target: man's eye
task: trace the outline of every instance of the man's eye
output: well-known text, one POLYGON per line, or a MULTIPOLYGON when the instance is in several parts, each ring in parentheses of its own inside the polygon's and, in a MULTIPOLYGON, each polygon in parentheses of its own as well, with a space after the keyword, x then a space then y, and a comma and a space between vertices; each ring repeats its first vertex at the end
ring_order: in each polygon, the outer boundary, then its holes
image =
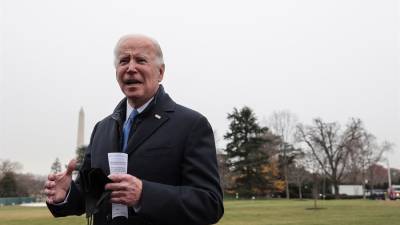
POLYGON ((122 65, 126 64, 130 61, 128 59, 122 58, 124 59, 120 59, 119 64, 122 65))
POLYGON ((147 60, 143 58, 139 58, 138 60, 137 58, 137 62, 140 64, 144 64, 148 61, 147 60))

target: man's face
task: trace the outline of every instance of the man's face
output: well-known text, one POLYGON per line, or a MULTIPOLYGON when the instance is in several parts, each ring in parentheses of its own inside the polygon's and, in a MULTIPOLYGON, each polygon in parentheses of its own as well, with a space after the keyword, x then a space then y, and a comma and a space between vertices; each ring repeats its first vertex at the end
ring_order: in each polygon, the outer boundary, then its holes
POLYGON ((164 65, 159 63, 156 53, 155 47, 151 41, 143 37, 136 37, 124 40, 120 45, 117 53, 116 72, 116 77, 119 85, 122 91, 128 99, 129 102, 135 107, 139 107, 148 101, 156 92, 163 77, 164 69, 164 65))

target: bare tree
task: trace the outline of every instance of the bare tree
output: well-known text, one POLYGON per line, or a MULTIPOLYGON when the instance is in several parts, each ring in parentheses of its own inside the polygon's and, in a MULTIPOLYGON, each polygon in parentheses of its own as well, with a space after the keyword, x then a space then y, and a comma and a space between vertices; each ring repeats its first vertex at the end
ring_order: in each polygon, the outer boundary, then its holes
POLYGON ((43 184, 45 183, 47 177, 45 176, 41 176, 28 173, 23 174, 19 173, 20 174, 16 174, 17 186, 18 187, 17 192, 18 196, 27 196, 39 198, 42 197, 43 184))
POLYGON ((289 182, 292 183, 296 184, 298 188, 298 193, 299 199, 303 199, 303 192, 302 187, 305 181, 310 180, 311 176, 311 173, 307 171, 307 160, 305 154, 300 154, 297 158, 294 164, 292 164, 288 166, 289 170, 289 182))
MULTIPOLYGON (((12 174, 12 176, 15 180, 15 186, 12 187, 15 196, 23 196, 40 197, 42 196, 41 192, 43 188, 43 185, 46 179, 46 176, 42 176, 26 173, 27 174, 17 173, 22 169, 22 165, 18 162, 14 162, 7 159, 8 160, 0 160, 0 181, 7 173, 8 175, 12 174)), ((0 192, 3 191, 5 190, 0 190, 0 192)))
POLYGON ((368 173, 367 175, 368 179, 368 183, 371 189, 374 189, 374 186, 380 186, 382 189, 385 183, 388 184, 388 168, 385 166, 378 164, 374 164, 368 168, 368 173))
POLYGON ((291 179, 291 183, 295 183, 296 184, 298 189, 298 193, 299 199, 302 199, 303 197, 303 192, 302 187, 305 181, 309 179, 310 175, 310 174, 305 168, 303 165, 297 165, 299 166, 292 165, 294 166, 289 166, 290 172, 289 172, 291 179))
POLYGON ((314 200, 314 205, 313 209, 318 209, 319 189, 319 183, 321 171, 321 165, 315 160, 313 155, 312 152, 305 152, 304 154, 304 158, 302 158, 302 162, 304 167, 310 174, 309 173, 309 178, 312 183, 312 197, 314 200))
POLYGON ((1 160, 0 158, 0 178, 5 174, 9 172, 11 172, 15 173, 22 169, 22 165, 21 164, 17 162, 13 162, 7 159, 5 160, 1 160))
POLYGON ((347 125, 346 129, 342 132, 341 132, 339 123, 326 123, 319 119, 314 119, 312 126, 297 125, 297 136, 300 141, 304 143, 312 154, 314 158, 321 167, 324 173, 333 184, 336 198, 339 198, 339 185, 342 181, 344 172, 348 167, 350 153, 353 149, 352 146, 357 142, 360 137, 360 134, 362 130, 362 122, 358 119, 352 119, 347 125))
POLYGON ((353 148, 350 154, 352 165, 351 171, 353 175, 353 181, 360 180, 363 187, 363 198, 366 199, 366 182, 368 175, 368 171, 371 166, 381 161, 384 153, 391 150, 393 146, 393 144, 386 141, 381 144, 378 144, 376 137, 372 134, 364 130, 361 135, 357 142, 354 143, 352 147, 353 148), (359 177, 361 179, 356 179, 359 177))
POLYGON ((288 143, 293 144, 295 128, 298 121, 296 115, 286 110, 278 111, 273 112, 269 119, 270 127, 274 133, 280 136, 281 140, 280 151, 283 155, 283 172, 285 183, 286 195, 287 200, 290 198, 289 185, 288 162, 288 150, 287 146, 288 143))

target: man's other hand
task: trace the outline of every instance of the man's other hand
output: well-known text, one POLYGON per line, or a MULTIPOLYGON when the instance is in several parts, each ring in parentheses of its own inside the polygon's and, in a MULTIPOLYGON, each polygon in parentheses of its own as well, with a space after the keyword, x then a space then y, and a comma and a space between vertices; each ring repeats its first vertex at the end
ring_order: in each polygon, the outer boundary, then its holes
POLYGON ((108 176, 114 183, 108 183, 105 187, 106 190, 112 190, 110 202, 115 203, 131 206, 136 206, 140 199, 142 191, 142 181, 134 176, 127 174, 113 174, 108 176))
POLYGON ((66 171, 58 173, 49 174, 46 183, 45 182, 44 192, 47 197, 46 202, 50 204, 56 204, 64 201, 69 190, 71 184, 72 178, 72 172, 75 170, 77 162, 74 158, 69 163, 66 171))

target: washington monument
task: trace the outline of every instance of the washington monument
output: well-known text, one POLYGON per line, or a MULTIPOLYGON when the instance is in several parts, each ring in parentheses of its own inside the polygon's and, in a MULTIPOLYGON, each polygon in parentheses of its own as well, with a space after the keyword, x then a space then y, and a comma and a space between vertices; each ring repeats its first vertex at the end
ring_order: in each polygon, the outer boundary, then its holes
POLYGON ((78 128, 77 139, 77 148, 84 146, 84 112, 82 106, 79 112, 78 128))

